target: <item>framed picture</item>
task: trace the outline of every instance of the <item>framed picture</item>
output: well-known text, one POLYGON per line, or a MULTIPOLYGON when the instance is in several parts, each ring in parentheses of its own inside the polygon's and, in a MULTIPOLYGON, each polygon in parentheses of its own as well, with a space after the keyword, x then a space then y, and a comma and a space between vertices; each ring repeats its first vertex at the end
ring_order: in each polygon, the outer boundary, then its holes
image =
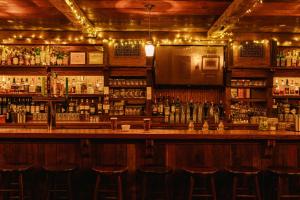
POLYGON ((202 69, 205 70, 219 70, 220 60, 220 58, 221 57, 213 55, 215 56, 203 56, 202 59, 202 69))
POLYGON ((70 65, 77 65, 82 64, 82 65, 86 64, 86 53, 84 52, 70 52, 70 65))
POLYGON ((98 52, 88 52, 88 64, 101 64, 99 65, 103 64, 103 52, 102 52, 96 51, 98 52))

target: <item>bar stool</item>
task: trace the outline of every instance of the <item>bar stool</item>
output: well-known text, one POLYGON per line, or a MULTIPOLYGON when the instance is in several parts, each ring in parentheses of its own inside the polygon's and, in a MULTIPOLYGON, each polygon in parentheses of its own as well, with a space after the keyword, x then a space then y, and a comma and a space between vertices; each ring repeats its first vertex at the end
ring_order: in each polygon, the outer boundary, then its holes
POLYGON ((0 188, 0 193, 6 194, 5 195, 8 200, 9 199, 13 198, 11 194, 14 193, 14 198, 16 198, 16 197, 21 200, 24 200, 25 196, 24 195, 24 174, 30 170, 32 166, 30 165, 1 165, 0 168, 1 179, 2 183, 1 184, 3 187, 0 188))
MULTIPOLYGON (((289 199, 293 198, 293 199, 297 198, 300 199, 300 194, 290 194, 289 192, 284 194, 283 192, 283 188, 284 178, 295 177, 300 178, 300 169, 298 168, 277 167, 276 167, 272 167, 274 168, 269 168, 269 171, 276 175, 277 177, 277 199, 279 200, 284 198, 285 199, 289 199)), ((287 183, 286 183, 288 187, 291 184, 287 183)))
POLYGON ((122 178, 123 176, 127 171, 127 167, 95 167, 91 169, 97 174, 93 200, 98 200, 99 194, 103 194, 105 198, 122 200, 123 198, 123 182, 122 178), (115 190, 111 189, 105 189, 104 187, 100 187, 100 185, 106 185, 101 183, 101 179, 103 176, 110 177, 111 177, 117 180, 117 184, 113 184, 112 187, 113 185, 116 189, 115 190))
POLYGON ((48 200, 55 199, 66 199, 71 200, 73 199, 72 190, 72 173, 75 171, 76 167, 75 165, 55 165, 53 166, 45 166, 43 167, 46 173, 46 183, 47 187, 46 198, 48 200))
POLYGON ((188 196, 188 200, 192 200, 194 196, 195 197, 201 197, 210 198, 214 200, 216 200, 216 188, 214 175, 216 174, 218 170, 214 168, 202 167, 186 167, 182 169, 189 177, 189 183, 190 181, 188 196), (211 184, 206 185, 204 193, 196 190, 201 188, 195 188, 195 180, 197 177, 202 179, 207 178, 209 179, 210 183, 211 184))
POLYGON ((232 200, 236 200, 238 198, 250 198, 260 200, 262 199, 259 183, 259 176, 260 170, 257 169, 252 167, 232 167, 227 169, 233 176, 232 198, 232 200), (237 182, 242 180, 245 179, 249 181, 246 186, 243 187, 237 182), (254 186, 255 190, 255 194, 251 193, 251 185, 254 186))
POLYGON ((168 167, 148 166, 143 166, 138 169, 138 172, 141 174, 142 178, 142 200, 145 200, 150 198, 151 200, 154 199, 149 197, 152 195, 160 196, 160 198, 165 198, 163 199, 169 200, 171 199, 169 191, 169 177, 172 173, 172 169, 168 167), (164 191, 162 192, 157 192, 151 191, 152 193, 153 194, 149 193, 148 195, 149 186, 151 183, 160 184, 159 180, 163 178, 163 183, 164 191))

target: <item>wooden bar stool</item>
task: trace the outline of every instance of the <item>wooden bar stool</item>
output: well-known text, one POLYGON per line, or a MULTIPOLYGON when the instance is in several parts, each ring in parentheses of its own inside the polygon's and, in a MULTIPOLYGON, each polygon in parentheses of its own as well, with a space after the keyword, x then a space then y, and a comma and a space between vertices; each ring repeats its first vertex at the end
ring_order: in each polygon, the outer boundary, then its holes
POLYGON ((186 167, 182 170, 189 176, 189 180, 190 184, 189 185, 188 200, 192 200, 194 196, 195 197, 206 198, 210 198, 214 200, 216 200, 216 188, 214 175, 216 174, 218 170, 214 168, 202 167, 186 167), (195 180, 196 178, 200 178, 203 179, 208 178, 210 183, 211 184, 206 184, 206 187, 203 188, 204 190, 205 191, 200 191, 202 188, 196 188, 195 185, 195 180))
POLYGON ((93 200, 98 200, 100 195, 98 194, 103 194, 104 198, 100 198, 103 199, 112 199, 123 200, 123 176, 127 171, 127 167, 95 167, 92 169, 97 175, 96 182, 94 191, 94 195, 93 200), (107 184, 102 184, 101 179, 103 176, 114 178, 117 182, 117 184, 112 184, 110 188, 106 189, 103 187, 107 184), (116 189, 111 189, 111 187, 113 187, 116 189))
POLYGON ((298 168, 277 167, 272 167, 274 168, 269 168, 270 171, 277 176, 277 198, 278 200, 285 199, 300 199, 300 194, 292 194, 289 192, 284 192, 283 189, 283 185, 287 186, 288 188, 290 185, 288 180, 287 184, 284 180, 285 178, 296 177, 299 179, 300 177, 300 169, 298 168))
POLYGON ((47 184, 46 198, 44 199, 48 200, 55 199, 53 200, 60 199, 66 199, 71 200, 73 199, 72 190, 72 174, 75 170, 77 166, 71 165, 56 165, 52 166, 45 166, 43 167, 46 173, 46 186, 47 184))
POLYGON ((169 177, 172 173, 172 169, 168 167, 167 167, 146 166, 139 168, 138 171, 142 176, 142 200, 150 199, 153 200, 153 197, 150 196, 158 196, 167 200, 171 200, 169 189, 169 177), (163 179, 163 183, 164 191, 162 192, 157 192, 151 191, 151 193, 148 191, 150 187, 149 188, 150 183, 155 184, 154 189, 156 185, 159 185, 161 179, 163 179))
POLYGON ((252 167, 234 167, 226 169, 233 175, 232 200, 235 200, 239 198, 250 198, 260 200, 262 199, 262 196, 260 190, 259 180, 259 176, 260 170, 257 169, 252 167), (245 187, 238 183, 240 182, 238 181, 246 180, 244 179, 248 180, 245 187), (254 195, 251 190, 251 186, 255 187, 254 188, 255 192, 254 195))
POLYGON ((1 184, 0 193, 3 193, 3 199, 7 199, 16 198, 23 200, 25 199, 24 190, 24 174, 30 170, 32 166, 30 165, 1 165, 0 168, 1 180, 1 184))

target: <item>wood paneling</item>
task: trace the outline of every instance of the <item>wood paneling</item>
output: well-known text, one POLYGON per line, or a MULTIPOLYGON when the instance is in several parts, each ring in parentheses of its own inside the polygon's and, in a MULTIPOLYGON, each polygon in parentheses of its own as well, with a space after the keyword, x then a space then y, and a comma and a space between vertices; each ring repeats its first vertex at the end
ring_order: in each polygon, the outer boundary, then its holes
POLYGON ((271 63, 270 62, 270 47, 269 43, 267 43, 263 44, 264 50, 264 55, 261 57, 241 57, 240 52, 241 45, 241 41, 237 41, 235 42, 234 42, 232 47, 233 49, 233 67, 270 67, 271 63))

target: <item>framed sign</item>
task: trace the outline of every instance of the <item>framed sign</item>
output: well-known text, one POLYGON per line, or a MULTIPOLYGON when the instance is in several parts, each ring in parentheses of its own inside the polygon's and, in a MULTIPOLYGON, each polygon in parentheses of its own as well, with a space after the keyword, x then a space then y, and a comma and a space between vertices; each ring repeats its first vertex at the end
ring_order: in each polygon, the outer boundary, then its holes
POLYGON ((202 66, 203 70, 217 70, 219 69, 220 61, 220 57, 218 56, 203 56, 202 59, 202 66))
POLYGON ((70 52, 70 65, 75 65, 84 64, 82 65, 86 64, 86 53, 84 52, 70 52))
POLYGON ((96 51, 98 52, 88 52, 88 64, 101 64, 99 65, 103 64, 103 52, 102 52, 96 51))

